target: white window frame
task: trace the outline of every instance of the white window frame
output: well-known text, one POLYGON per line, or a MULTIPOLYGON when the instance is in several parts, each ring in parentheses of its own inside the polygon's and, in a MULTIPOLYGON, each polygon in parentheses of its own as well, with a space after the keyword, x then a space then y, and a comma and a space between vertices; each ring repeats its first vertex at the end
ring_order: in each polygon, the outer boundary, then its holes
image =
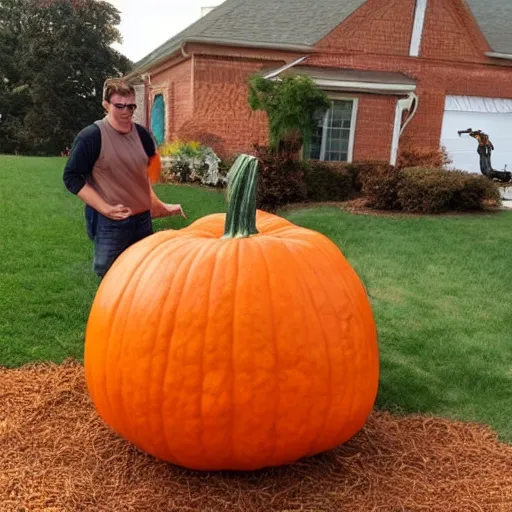
MULTIPOLYGON (((358 97, 347 96, 342 94, 328 93, 328 98, 331 100, 352 101, 352 105, 351 122, 347 155, 347 159, 346 163, 352 163, 353 159, 353 152, 354 148, 358 109, 359 101, 358 97)), ((328 111, 326 111, 324 115, 321 150, 319 161, 325 161, 325 141, 327 132, 326 125, 327 125, 328 111)))

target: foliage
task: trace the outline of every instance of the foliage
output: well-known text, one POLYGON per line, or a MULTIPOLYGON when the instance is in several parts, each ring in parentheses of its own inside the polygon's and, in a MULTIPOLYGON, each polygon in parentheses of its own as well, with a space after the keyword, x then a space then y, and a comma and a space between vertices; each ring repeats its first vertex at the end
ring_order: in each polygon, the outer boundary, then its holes
POLYGON ((349 199, 353 194, 354 190, 353 188, 352 177, 347 168, 347 164, 343 163, 316 161, 311 160, 303 163, 303 168, 307 192, 307 198, 311 201, 343 201, 349 199))
POLYGON ((288 157, 281 155, 276 155, 270 148, 257 145, 254 147, 256 155, 260 161, 260 171, 257 198, 257 207, 270 212, 274 212, 279 208, 285 205, 293 203, 303 202, 307 200, 307 190, 301 163, 288 157))
POLYGON ((227 183, 227 173, 220 168, 220 160, 212 148, 207 146, 202 146, 198 141, 182 141, 178 139, 170 143, 162 145, 159 149, 160 154, 163 159, 163 182, 179 182, 200 181, 202 184, 214 186, 225 186, 227 183))
POLYGON ((368 205, 376 209, 391 210, 396 210, 401 209, 398 197, 398 190, 399 184, 403 177, 402 172, 398 169, 392 166, 384 167, 375 167, 374 172, 366 174, 362 182, 362 193, 368 200, 368 205))
POLYGON ((192 158, 196 158, 200 157, 201 153, 201 144, 196 141, 183 141, 178 139, 168 143, 160 146, 159 151, 161 156, 182 156, 192 158))
POLYGON ((403 177, 398 188, 398 197, 401 208, 405 211, 419 213, 439 213, 454 210, 468 211, 481 209, 488 203, 498 204, 501 200, 498 188, 493 182, 484 176, 472 174, 460 171, 446 171, 442 169, 435 169, 413 168, 403 170, 403 177))
POLYGON ((210 122, 194 118, 196 119, 190 119, 181 124, 177 131, 176 135, 177 139, 184 140, 190 140, 197 141, 202 146, 211 147, 214 152, 222 159, 226 158, 229 154, 225 146, 226 142, 224 138, 212 132, 212 126, 210 122))
POLYGON ((397 161, 397 168, 404 168, 420 167, 427 168, 445 168, 452 163, 452 161, 445 147, 441 146, 438 150, 429 150, 431 151, 420 150, 414 147, 407 147, 407 146, 400 150, 397 161))
POLYGON ((120 76, 130 69, 131 63, 111 47, 112 43, 121 41, 120 33, 116 27, 120 22, 119 12, 110 2, 96 0, 54 0, 45 2, 34 0, 1 0, 0 8, 0 153, 58 154, 71 144, 77 133, 84 127, 102 116, 101 95, 104 79, 110 76, 120 76))
POLYGON ((345 164, 348 171, 352 178, 352 184, 355 194, 360 194, 367 179, 375 175, 375 173, 381 175, 391 171, 393 167, 388 162, 382 161, 372 161, 362 161, 345 164))
POLYGON ((249 96, 248 100, 250 107, 254 110, 261 110, 267 113, 269 124, 269 131, 270 147, 272 151, 285 150, 287 139, 292 140, 296 145, 298 135, 302 142, 306 143, 310 141, 315 124, 315 114, 326 111, 332 104, 325 93, 317 87, 310 77, 299 75, 282 77, 277 81, 266 79, 260 75, 253 75, 249 81, 249 96))
POLYGON ((375 169, 374 173, 367 175, 362 187, 363 194, 367 197, 369 206, 377 209, 402 211, 427 214, 433 214, 451 211, 468 211, 482 209, 488 205, 498 205, 500 201, 499 190, 495 183, 483 176, 460 171, 448 171, 444 169, 415 167, 410 169, 386 168, 382 167, 375 169))

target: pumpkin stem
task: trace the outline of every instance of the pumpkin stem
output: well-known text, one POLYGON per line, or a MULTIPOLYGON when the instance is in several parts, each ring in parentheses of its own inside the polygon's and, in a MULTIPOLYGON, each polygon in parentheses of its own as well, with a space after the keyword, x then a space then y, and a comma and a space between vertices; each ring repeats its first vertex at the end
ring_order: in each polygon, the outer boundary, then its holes
POLYGON ((258 233, 256 226, 256 194, 259 162, 257 158, 248 155, 242 154, 235 161, 228 174, 228 206, 226 218, 225 229, 223 238, 244 238, 258 233))

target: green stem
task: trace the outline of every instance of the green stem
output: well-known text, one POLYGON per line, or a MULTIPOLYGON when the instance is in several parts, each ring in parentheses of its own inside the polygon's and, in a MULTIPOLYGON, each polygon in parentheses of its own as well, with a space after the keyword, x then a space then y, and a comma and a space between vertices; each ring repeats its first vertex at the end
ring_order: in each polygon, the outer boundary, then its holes
POLYGON ((236 159, 229 172, 228 177, 229 181, 228 188, 228 208, 226 218, 225 229, 223 238, 244 238, 258 233, 256 226, 256 194, 259 162, 257 158, 243 154, 236 159))

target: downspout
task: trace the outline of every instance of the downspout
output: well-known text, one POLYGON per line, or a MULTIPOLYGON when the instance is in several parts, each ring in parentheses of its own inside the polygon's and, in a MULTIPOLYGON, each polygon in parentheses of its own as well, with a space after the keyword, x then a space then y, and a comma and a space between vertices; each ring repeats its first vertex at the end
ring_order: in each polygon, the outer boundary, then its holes
POLYGON ((180 45, 180 49, 183 57, 186 58, 190 57, 190 54, 185 51, 185 47, 187 43, 185 42, 184 42, 180 45))
POLYGON ((407 126, 416 114, 418 106, 418 98, 416 94, 411 92, 408 97, 397 101, 393 135, 390 159, 390 164, 395 166, 397 162, 400 138, 407 126), (404 111, 411 111, 406 121, 402 127, 402 117, 404 111))

